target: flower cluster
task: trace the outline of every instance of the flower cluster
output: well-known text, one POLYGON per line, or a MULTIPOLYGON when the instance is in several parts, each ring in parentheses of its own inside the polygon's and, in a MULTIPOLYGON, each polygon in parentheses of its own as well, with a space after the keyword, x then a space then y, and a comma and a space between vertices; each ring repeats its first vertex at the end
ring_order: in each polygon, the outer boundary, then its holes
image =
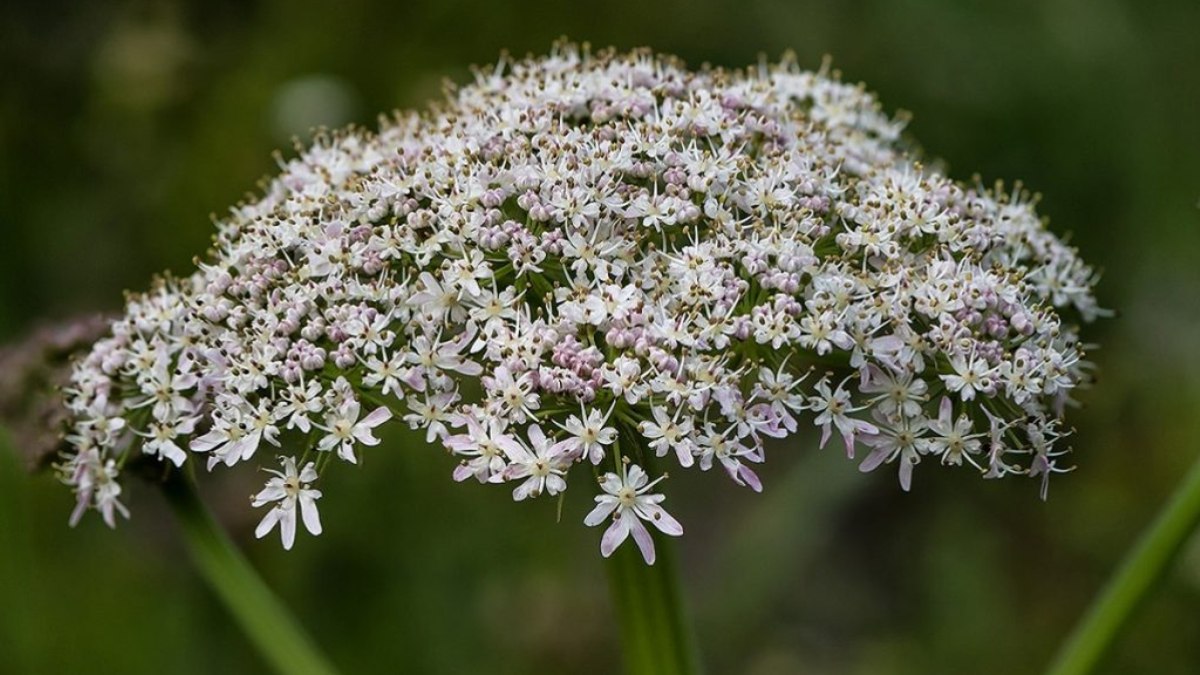
POLYGON ((219 224, 213 248, 190 277, 159 279, 148 293, 131 297, 125 315, 75 368, 69 391, 71 451, 60 466, 82 509, 124 513, 117 475, 132 455, 180 465, 201 455, 210 469, 279 456, 282 464, 253 505, 271 505, 258 534, 281 524, 285 546, 292 545, 297 508, 310 533, 319 533, 314 484, 335 461, 355 463, 381 425, 396 417, 457 458, 454 480, 509 485, 516 501, 563 493, 577 464, 601 482, 597 506, 585 523, 611 522, 601 546, 606 556, 631 533, 649 562, 654 544, 641 519, 670 536, 683 530, 662 508, 646 469, 663 462, 720 471, 757 492, 765 445, 814 423, 824 446, 836 433, 850 458, 863 451, 862 470, 894 466, 906 491, 919 461, 971 466, 986 477, 1060 472, 1061 410, 1075 388, 1089 379, 1075 323, 1098 316, 1092 269, 1046 228, 1026 195, 958 184, 905 155, 901 128, 864 89, 786 63, 744 71, 689 71, 673 59, 642 51, 622 55, 562 45, 547 57, 499 64, 425 114, 398 114, 375 133, 355 129, 324 136, 287 162, 259 199, 239 205, 219 224))

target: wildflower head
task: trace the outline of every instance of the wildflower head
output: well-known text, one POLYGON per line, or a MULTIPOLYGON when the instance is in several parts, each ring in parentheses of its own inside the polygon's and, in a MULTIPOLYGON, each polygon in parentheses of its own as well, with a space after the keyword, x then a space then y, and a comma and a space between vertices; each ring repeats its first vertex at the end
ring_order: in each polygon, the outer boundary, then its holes
POLYGON ((290 547, 298 518, 317 535, 316 498, 337 495, 332 466, 354 462, 379 441, 375 430, 397 419, 456 456, 453 479, 509 485, 516 501, 560 494, 576 474, 600 471, 602 489, 587 524, 611 521, 601 544, 605 556, 631 534, 649 562, 654 546, 642 519, 669 536, 683 533, 645 469, 658 456, 683 468, 720 469, 736 484, 759 490, 765 443, 816 425, 823 445, 836 435, 850 458, 865 449, 861 468, 895 467, 906 490, 920 461, 975 468, 984 477, 1058 472, 1061 408, 1088 375, 1075 324, 1098 316, 1092 269, 1046 228, 1026 194, 959 184, 906 156, 901 128, 864 89, 788 63, 742 71, 689 71, 673 59, 642 51, 620 54, 561 45, 545 58, 499 63, 426 114, 398 114, 375 132, 353 129, 325 136, 287 162, 258 199, 238 206, 219 222, 214 248, 191 276, 162 279, 129 301, 125 314, 76 366, 68 392, 70 450, 60 466, 81 507, 122 514, 118 468, 137 453, 176 465, 203 459, 211 471, 281 456, 255 506, 271 506, 258 534, 279 525, 290 547))

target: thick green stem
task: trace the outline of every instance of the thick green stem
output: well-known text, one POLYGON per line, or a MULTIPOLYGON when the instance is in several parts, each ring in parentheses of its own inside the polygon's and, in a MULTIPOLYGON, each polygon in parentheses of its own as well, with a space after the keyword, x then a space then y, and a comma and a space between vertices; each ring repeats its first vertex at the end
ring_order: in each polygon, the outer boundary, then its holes
MULTIPOLYGON (((621 633, 622 647, 627 675, 693 675, 699 672, 699 657, 693 637, 693 627, 684 609, 674 552, 674 540, 649 527, 653 537, 656 553, 654 565, 647 565, 633 541, 627 540, 607 561, 610 590, 621 633)), ((645 470, 655 472, 653 451, 641 447, 636 457, 645 470)))
POLYGON ((628 541, 609 557, 607 565, 615 610, 620 626, 624 658, 628 675, 692 675, 698 672, 698 658, 691 632, 691 626, 683 609, 673 551, 674 541, 655 532, 656 563, 647 566, 633 542, 628 541))
POLYGON ((1200 521, 1200 459, 1197 460, 1180 486, 1102 591, 1059 653, 1054 663, 1047 672, 1051 675, 1081 675, 1091 672, 1139 604, 1168 569, 1200 521))
POLYGON ((314 646, 308 635, 257 574, 217 524, 199 499, 191 482, 184 476, 175 474, 163 486, 164 493, 180 525, 184 538, 196 566, 267 662, 279 673, 285 675, 332 675, 336 672, 314 646))

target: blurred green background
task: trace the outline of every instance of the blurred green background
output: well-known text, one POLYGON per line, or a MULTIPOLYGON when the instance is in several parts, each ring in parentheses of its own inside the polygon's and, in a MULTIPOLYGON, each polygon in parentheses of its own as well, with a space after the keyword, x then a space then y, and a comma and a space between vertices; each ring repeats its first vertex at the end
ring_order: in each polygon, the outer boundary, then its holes
MULTIPOLYGON (((891 475, 860 476, 836 451, 817 452, 811 435, 777 448, 764 471, 766 495, 748 495, 717 475, 681 474, 671 482, 669 504, 689 529, 681 550, 687 596, 711 673, 1019 673, 1039 670, 1123 552, 1200 451, 1200 272, 1200 4, 1193 0, 815 1, 524 3, 437 0, 409 3, 271 1, 11 2, 0 8, 0 340, 17 338, 42 320, 120 306, 122 289, 139 289, 160 269, 187 271, 210 237, 209 213, 223 211, 275 169, 271 152, 318 124, 372 123, 377 113, 438 98, 443 77, 464 81, 470 64, 492 62, 501 50, 545 52, 558 35, 624 48, 645 45, 700 63, 739 67, 790 49, 811 69, 828 53, 849 80, 867 82, 889 108, 914 111, 911 133, 958 178, 1019 179, 1045 196, 1040 209, 1104 271, 1100 300, 1122 314, 1088 329, 1103 376, 1072 417, 1078 470, 1058 480, 1043 504, 1032 481, 982 482, 965 472, 921 466, 913 494, 902 494, 891 475)), ((451 483, 449 459, 402 434, 366 463, 331 476, 322 505, 327 534, 285 554, 276 541, 253 541, 252 474, 209 487, 225 521, 264 575, 347 672, 480 673, 612 672, 620 662, 598 547, 599 532, 582 527, 588 491, 572 490, 559 525, 551 503, 513 505, 503 489, 451 483)), ((193 572, 157 493, 132 485, 133 520, 111 533, 94 517, 73 531, 66 526, 72 499, 50 476, 28 477, 13 452, 0 449, 0 673, 260 673, 264 666, 193 572)), ((1200 671, 1200 545, 1194 543, 1109 658, 1104 672, 1180 674, 1200 671)))

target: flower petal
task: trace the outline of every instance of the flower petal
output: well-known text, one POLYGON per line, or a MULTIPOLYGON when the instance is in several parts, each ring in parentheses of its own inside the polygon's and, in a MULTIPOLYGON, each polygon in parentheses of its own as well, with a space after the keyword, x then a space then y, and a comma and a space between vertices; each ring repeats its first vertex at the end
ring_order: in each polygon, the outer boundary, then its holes
POLYGON ((290 550, 294 544, 296 531, 296 510, 293 505, 293 508, 279 508, 280 514, 279 519, 283 544, 285 550, 290 550))
POLYGON ((616 508, 618 503, 617 500, 610 497, 599 496, 596 498, 597 504, 584 520, 585 525, 591 527, 598 525, 610 516, 616 508))
POLYGON ((299 503, 303 522, 307 530, 314 536, 322 534, 322 525, 320 520, 319 513, 316 503, 316 499, 320 497, 320 492, 313 490, 303 490, 299 495, 299 503))
POLYGON ((652 536, 639 519, 628 516, 625 517, 631 521, 629 527, 632 533, 634 540, 638 547, 647 565, 653 565, 656 558, 655 549, 652 536))
POLYGON ((617 547, 624 542, 630 533, 629 521, 637 520, 631 516, 623 516, 618 515, 604 533, 601 543, 601 552, 604 557, 610 557, 617 547))
POLYGON ((277 506, 270 509, 257 526, 255 532, 255 536, 260 539, 267 535, 274 528, 280 517, 282 510, 277 506))

